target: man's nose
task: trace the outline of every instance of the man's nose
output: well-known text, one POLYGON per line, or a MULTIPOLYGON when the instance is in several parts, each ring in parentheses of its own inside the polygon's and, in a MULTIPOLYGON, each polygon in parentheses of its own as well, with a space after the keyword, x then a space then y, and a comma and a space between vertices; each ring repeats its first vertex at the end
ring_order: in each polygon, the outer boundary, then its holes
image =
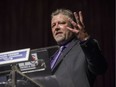
POLYGON ((56 24, 55 30, 57 30, 57 32, 60 28, 59 24, 56 24))

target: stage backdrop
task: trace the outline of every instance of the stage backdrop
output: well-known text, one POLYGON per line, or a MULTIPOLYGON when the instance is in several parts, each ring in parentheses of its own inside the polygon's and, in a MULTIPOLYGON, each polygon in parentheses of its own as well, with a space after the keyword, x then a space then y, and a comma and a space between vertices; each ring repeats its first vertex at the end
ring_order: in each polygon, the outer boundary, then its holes
POLYGON ((90 33, 90 35, 98 40, 102 49, 102 51, 108 63, 108 69, 106 73, 102 76, 99 76, 96 81, 94 85, 94 87, 114 87, 114 78, 115 71, 114 66, 115 62, 114 55, 114 30, 115 32, 114 25, 114 0, 1 0, 0 3, 0 52, 15 50, 19 49, 28 48, 34 49, 44 47, 56 45, 55 41, 53 39, 51 34, 50 23, 50 13, 58 8, 65 8, 69 9, 73 11, 77 11, 82 10, 84 17, 84 21, 86 26, 86 30, 90 33))

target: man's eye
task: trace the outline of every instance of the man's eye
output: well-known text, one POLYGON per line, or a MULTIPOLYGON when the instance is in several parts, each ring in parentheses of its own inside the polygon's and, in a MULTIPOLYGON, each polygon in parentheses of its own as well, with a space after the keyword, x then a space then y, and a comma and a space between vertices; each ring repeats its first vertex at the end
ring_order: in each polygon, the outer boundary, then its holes
POLYGON ((53 28, 55 25, 56 24, 52 24, 51 27, 53 28))
POLYGON ((66 22, 60 22, 60 24, 66 24, 66 22))

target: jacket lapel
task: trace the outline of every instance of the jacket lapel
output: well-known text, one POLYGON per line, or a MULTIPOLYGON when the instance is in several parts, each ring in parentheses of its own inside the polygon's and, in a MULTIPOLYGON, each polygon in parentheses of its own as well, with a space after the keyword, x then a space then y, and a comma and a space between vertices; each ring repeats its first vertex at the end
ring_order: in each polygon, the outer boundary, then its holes
POLYGON ((59 58, 55 65, 54 64, 54 69, 53 70, 61 63, 63 59, 68 53, 69 51, 70 53, 70 51, 73 47, 74 46, 78 43, 76 42, 80 42, 76 39, 74 39, 67 45, 69 46, 65 48, 59 57, 59 58))

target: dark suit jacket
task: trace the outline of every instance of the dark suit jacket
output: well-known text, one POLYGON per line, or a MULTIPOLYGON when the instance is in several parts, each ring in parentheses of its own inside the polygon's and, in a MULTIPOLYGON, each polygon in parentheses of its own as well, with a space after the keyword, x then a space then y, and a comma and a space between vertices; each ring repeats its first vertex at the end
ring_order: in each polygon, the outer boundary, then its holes
MULTIPOLYGON (((52 72, 53 75, 49 76, 41 77, 36 79, 35 82, 39 83, 41 86, 39 87, 92 87, 95 79, 98 74, 101 74, 105 72, 107 67, 106 61, 105 60, 101 53, 100 49, 98 45, 97 41, 91 38, 84 42, 79 43, 81 42, 77 39, 75 38, 69 42, 68 47, 65 48, 62 53, 59 59, 56 63, 54 70, 52 72)), ((25 87, 35 87, 37 86, 33 86, 30 85, 28 86, 25 87)), ((29 84, 28 82, 27 84, 29 84)))
POLYGON ((106 68, 106 63, 104 57, 102 55, 99 47, 97 41, 91 38, 87 41, 85 42, 81 42, 81 43, 76 38, 74 39, 69 43, 67 48, 65 48, 60 57, 55 66, 55 69, 53 71, 53 75, 56 75, 57 80, 60 86, 61 87, 92 87, 93 84, 97 74, 101 74, 105 72, 106 68))

